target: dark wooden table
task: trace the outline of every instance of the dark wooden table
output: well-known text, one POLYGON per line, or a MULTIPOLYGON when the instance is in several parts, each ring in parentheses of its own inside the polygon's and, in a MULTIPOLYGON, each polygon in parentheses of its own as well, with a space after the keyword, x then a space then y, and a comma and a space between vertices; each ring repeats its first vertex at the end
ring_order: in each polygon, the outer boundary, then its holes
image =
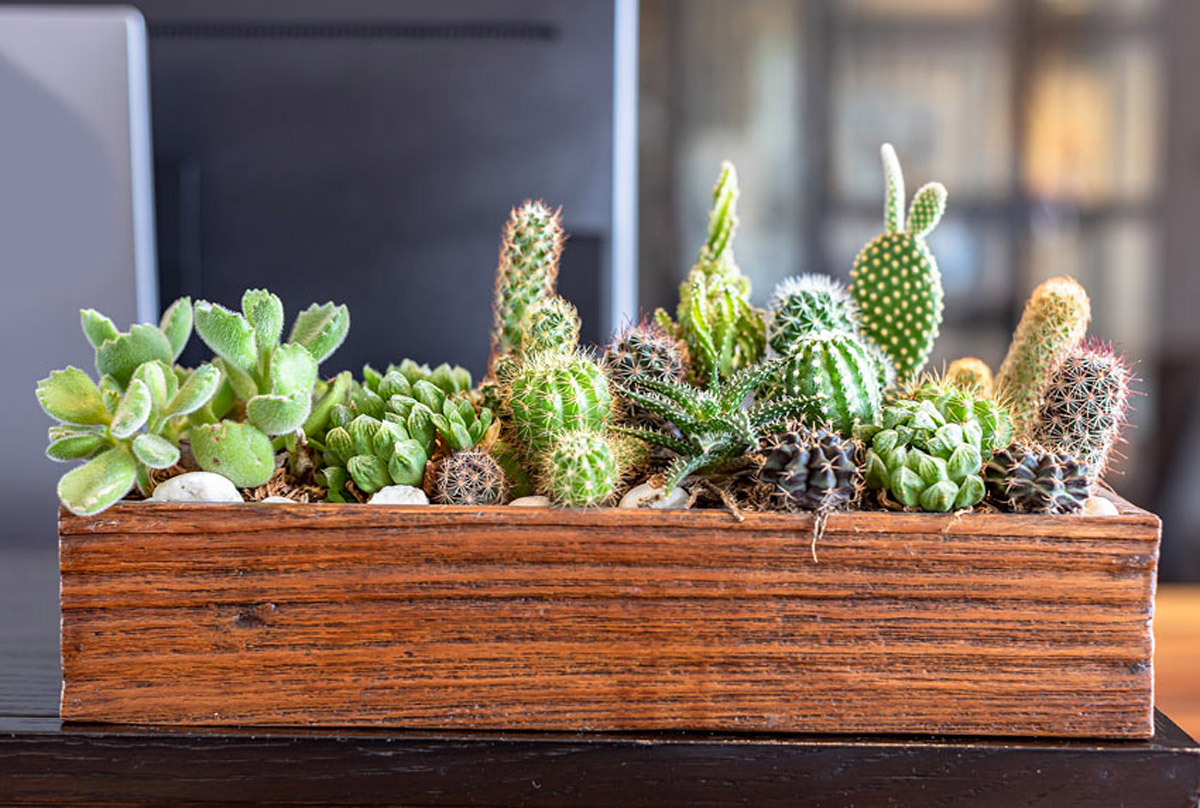
POLYGON ((1158 716, 1156 737, 1148 741, 1120 742, 811 736, 615 735, 196 729, 63 724, 56 718, 59 689, 56 558, 50 548, 0 552, 0 805, 199 806, 203 805, 484 806, 679 808, 683 806, 836 806, 881 807, 1012 806, 1151 808, 1200 805, 1200 747, 1162 714, 1158 716))

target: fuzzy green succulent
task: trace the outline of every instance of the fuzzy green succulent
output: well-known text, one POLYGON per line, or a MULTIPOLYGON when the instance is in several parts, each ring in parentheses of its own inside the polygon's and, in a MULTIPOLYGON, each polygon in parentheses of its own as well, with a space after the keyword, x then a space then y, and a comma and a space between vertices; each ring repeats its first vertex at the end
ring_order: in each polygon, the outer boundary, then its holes
POLYGON ((935 395, 931 386, 928 395, 898 400, 883 409, 879 424, 858 426, 854 436, 866 444, 865 479, 867 487, 873 490, 886 490, 903 506, 933 512, 943 512, 971 507, 981 501, 985 492, 981 470, 984 462, 1005 435, 1011 436, 1011 425, 1005 426, 1004 417, 993 422, 990 409, 979 418, 970 400, 957 397, 961 391, 955 390, 944 400, 935 395))
POLYGON ((736 202, 739 192, 736 171, 731 163, 724 162, 713 194, 713 205, 709 215, 708 236, 696 264, 680 287, 680 301, 677 311, 678 324, 674 323, 666 312, 659 310, 655 316, 659 325, 685 342, 692 362, 691 373, 694 382, 702 386, 714 378, 726 378, 738 370, 753 365, 761 359, 765 351, 766 329, 764 314, 750 304, 750 281, 739 269, 734 258, 732 244, 737 225, 736 202), (703 349, 705 344, 721 347, 718 351, 703 349))
POLYGON ((677 456, 666 472, 666 491, 676 487, 691 474, 716 468, 742 457, 758 446, 759 439, 789 419, 800 416, 817 402, 814 397, 784 397, 745 408, 744 403, 751 392, 769 377, 780 372, 784 359, 762 361, 739 371, 725 382, 713 383, 705 390, 675 381, 662 381, 646 375, 635 375, 624 388, 624 395, 639 406, 657 415, 670 425, 668 429, 659 430, 616 426, 619 432, 674 452, 677 456))
POLYGON ((84 370, 69 366, 38 382, 37 397, 44 411, 61 423, 50 429, 47 457, 60 462, 88 461, 63 475, 57 487, 61 502, 74 513, 87 516, 104 510, 128 494, 135 486, 144 497, 152 491, 151 470, 168 468, 180 460, 178 441, 190 426, 188 416, 206 405, 221 386, 221 371, 208 364, 187 372, 171 365, 191 334, 191 305, 186 298, 170 306, 159 327, 134 325, 128 333, 119 333, 109 319, 91 309, 81 313, 84 332, 96 349, 96 364, 102 376, 98 385, 84 370), (139 357, 148 357, 131 368, 128 363, 139 357))
POLYGON ((881 151, 886 182, 885 231, 866 245, 856 258, 852 272, 851 293, 857 305, 863 333, 886 353, 902 382, 915 378, 925 365, 939 331, 943 313, 943 287, 936 261, 925 240, 940 220, 945 210, 947 191, 940 183, 927 183, 914 196, 906 224, 904 212, 905 184, 897 156, 891 144, 884 144, 881 151))

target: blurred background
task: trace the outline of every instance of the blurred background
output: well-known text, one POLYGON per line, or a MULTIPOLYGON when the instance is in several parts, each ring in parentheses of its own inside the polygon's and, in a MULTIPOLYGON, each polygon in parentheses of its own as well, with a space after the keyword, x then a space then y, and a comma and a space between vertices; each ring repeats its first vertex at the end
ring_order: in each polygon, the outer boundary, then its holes
MULTIPOLYGON (((1094 333, 1136 360, 1141 391, 1122 460, 1109 481, 1121 494, 1164 517, 1163 579, 1200 580, 1200 428, 1200 47, 1200 4, 1189 0, 399 0, 144 0, 153 160, 157 299, 185 294, 235 305, 243 287, 263 284, 281 293, 291 313, 315 299, 348 302, 354 317, 350 340, 325 371, 401 359, 460 362, 478 373, 485 364, 491 282, 500 230, 509 206, 531 196, 561 205, 571 238, 564 257, 562 289, 582 310, 592 340, 641 311, 670 307, 702 241, 710 190, 722 158, 736 162, 742 186, 736 254, 761 306, 784 276, 815 270, 846 281, 855 253, 882 225, 881 141, 896 145, 911 190, 936 179, 950 189, 948 214, 930 238, 947 287, 946 322, 932 365, 971 353, 997 367, 1029 290, 1047 276, 1070 273, 1091 291, 1094 333)), ((47 421, 33 403, 33 382, 51 367, 92 362, 74 318, 95 291, 61 283, 52 298, 23 293, 42 273, 9 264, 4 338, 12 349, 32 311, 62 343, 32 371, 6 359, 16 435, 28 437, 2 475, 15 522, 3 540, 53 542, 53 478, 63 470, 39 457, 47 421)), ((35 141, 14 145, 7 123, 0 130, 0 170, 25 163, 35 141)), ((0 246, 20 235, 12 217, 0 217, 0 246)), ((9 186, 10 213, 28 191, 9 186)))

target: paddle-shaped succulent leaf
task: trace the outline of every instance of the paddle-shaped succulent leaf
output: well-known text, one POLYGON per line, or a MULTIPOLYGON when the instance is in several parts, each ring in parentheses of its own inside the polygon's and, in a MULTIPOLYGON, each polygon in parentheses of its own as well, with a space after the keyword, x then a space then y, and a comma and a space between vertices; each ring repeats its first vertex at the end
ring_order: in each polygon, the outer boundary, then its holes
POLYGON ((181 353, 192 331, 193 311, 190 299, 186 297, 176 301, 166 310, 158 326, 142 324, 133 325, 128 332, 119 332, 111 320, 93 309, 81 310, 81 324, 85 335, 95 349, 95 361, 97 372, 102 376, 110 376, 122 388, 128 383, 135 369, 143 363, 157 360, 170 365, 181 353))

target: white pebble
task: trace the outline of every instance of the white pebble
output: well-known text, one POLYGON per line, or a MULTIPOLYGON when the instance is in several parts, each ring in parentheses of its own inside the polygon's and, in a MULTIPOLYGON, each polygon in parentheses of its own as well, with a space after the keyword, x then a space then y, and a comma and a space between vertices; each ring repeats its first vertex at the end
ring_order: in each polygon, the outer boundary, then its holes
POLYGON ((150 500, 162 502, 242 502, 243 498, 234 484, 228 478, 216 473, 200 471, 184 473, 168 479, 155 487, 150 500))
POLYGON ((537 496, 525 496, 512 500, 508 505, 518 507, 551 507, 551 500, 545 496, 535 495, 537 496))
POLYGON ((429 505, 428 497, 422 489, 407 485, 392 485, 382 488, 370 497, 367 504, 388 505, 429 505))
POLYGON ((1106 498, 1097 496, 1089 496, 1085 501, 1081 512, 1085 515, 1096 516, 1114 516, 1119 514, 1118 509, 1112 501, 1106 498))
POLYGON ((264 503, 295 503, 297 501, 288 497, 278 496, 269 496, 260 501, 264 503))
POLYGON ((666 493, 661 489, 646 482, 633 488, 622 497, 618 507, 625 509, 645 508, 650 509, 683 509, 687 507, 688 493, 682 489, 677 487, 666 493))

